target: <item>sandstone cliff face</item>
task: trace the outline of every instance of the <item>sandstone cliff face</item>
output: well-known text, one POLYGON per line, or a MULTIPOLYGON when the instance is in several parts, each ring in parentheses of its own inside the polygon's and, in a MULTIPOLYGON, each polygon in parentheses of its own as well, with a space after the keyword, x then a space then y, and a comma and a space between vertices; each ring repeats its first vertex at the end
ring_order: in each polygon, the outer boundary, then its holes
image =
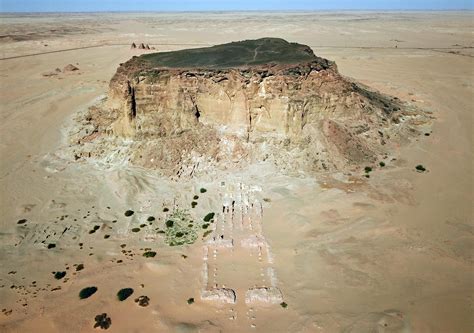
POLYGON ((416 131, 411 124, 415 118, 419 120, 424 117, 397 99, 383 96, 346 79, 340 75, 334 63, 314 56, 311 50, 304 49, 311 56, 311 60, 297 63, 276 63, 240 66, 235 68, 176 68, 151 66, 148 62, 138 56, 121 65, 111 81, 109 96, 106 106, 108 113, 108 122, 102 123, 98 130, 113 136, 125 138, 133 141, 136 149, 131 158, 132 162, 143 166, 162 169, 172 173, 193 165, 195 170, 197 160, 204 164, 227 168, 230 163, 243 164, 250 162, 270 160, 288 169, 296 168, 305 171, 336 170, 373 162, 389 154, 389 147, 393 144, 399 144, 416 131))

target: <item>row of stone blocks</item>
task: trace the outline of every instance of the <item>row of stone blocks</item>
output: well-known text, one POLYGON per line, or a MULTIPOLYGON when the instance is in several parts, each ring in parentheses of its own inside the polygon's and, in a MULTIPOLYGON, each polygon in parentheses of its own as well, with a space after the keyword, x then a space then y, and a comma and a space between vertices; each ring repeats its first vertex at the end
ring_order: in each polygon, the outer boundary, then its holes
MULTIPOLYGON (((282 293, 278 288, 274 287, 255 287, 247 290, 245 297, 245 303, 249 305, 252 304, 280 304, 283 300, 282 293)), ((236 294, 234 290, 229 288, 213 288, 211 289, 202 291, 201 295, 201 299, 205 301, 212 301, 220 303, 224 303, 235 304, 237 299, 236 294)))

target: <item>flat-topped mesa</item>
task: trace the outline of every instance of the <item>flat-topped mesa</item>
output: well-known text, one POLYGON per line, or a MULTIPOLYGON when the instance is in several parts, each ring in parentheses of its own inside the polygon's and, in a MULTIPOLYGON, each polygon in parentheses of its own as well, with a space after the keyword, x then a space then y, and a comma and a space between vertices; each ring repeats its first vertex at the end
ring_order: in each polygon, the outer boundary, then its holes
POLYGON ((343 77, 339 74, 335 63, 316 56, 308 46, 273 38, 265 38, 231 43, 211 47, 150 54, 135 57, 120 66, 111 81, 106 110, 90 116, 100 125, 95 125, 96 131, 133 139, 134 150, 128 160, 142 166, 175 172, 191 160, 201 159, 227 168, 230 162, 239 164, 247 162, 272 160, 278 165, 306 170, 336 170, 364 163, 374 162, 381 156, 387 155, 390 143, 397 144, 406 139, 413 130, 408 121, 420 113, 408 110, 406 104, 397 99, 381 95, 343 77))
POLYGON ((288 85, 298 85, 310 75, 323 71, 337 73, 335 64, 325 59, 316 57, 311 49, 307 46, 273 38, 243 41, 203 48, 151 54, 135 57, 121 66, 111 81, 110 104, 124 111, 123 120, 115 129, 116 134, 129 136, 144 135, 148 136, 168 134, 186 129, 197 122, 210 125, 225 126, 228 132, 244 135, 255 129, 284 131, 286 124, 284 108, 302 96, 288 96, 289 89, 288 85), (153 123, 143 124, 143 116, 156 111, 165 121, 169 113, 181 113, 180 121, 172 120, 158 131, 153 123))

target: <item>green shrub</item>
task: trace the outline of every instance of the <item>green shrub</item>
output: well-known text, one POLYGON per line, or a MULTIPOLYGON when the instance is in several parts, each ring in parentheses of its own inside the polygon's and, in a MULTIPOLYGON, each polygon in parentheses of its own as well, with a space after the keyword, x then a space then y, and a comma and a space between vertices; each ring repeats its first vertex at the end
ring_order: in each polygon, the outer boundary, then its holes
POLYGON ((206 193, 207 191, 207 189, 203 188, 201 188, 200 191, 200 193, 206 193))
POLYGON ((426 168, 422 165, 417 165, 416 168, 417 171, 422 172, 426 171, 426 168))
POLYGON ((79 298, 81 299, 85 299, 88 298, 97 292, 97 287, 93 286, 91 287, 87 287, 81 290, 79 294, 79 298))
POLYGON ((209 213, 202 219, 206 222, 208 222, 214 218, 215 214, 216 213, 213 212, 209 213))
POLYGON ((156 256, 156 252, 154 251, 146 251, 148 252, 144 252, 143 255, 144 257, 148 258, 152 258, 156 256))
POLYGON ((118 291, 120 292, 117 293, 117 297, 119 301, 123 301, 125 300, 133 294, 134 290, 131 288, 124 288, 118 291))

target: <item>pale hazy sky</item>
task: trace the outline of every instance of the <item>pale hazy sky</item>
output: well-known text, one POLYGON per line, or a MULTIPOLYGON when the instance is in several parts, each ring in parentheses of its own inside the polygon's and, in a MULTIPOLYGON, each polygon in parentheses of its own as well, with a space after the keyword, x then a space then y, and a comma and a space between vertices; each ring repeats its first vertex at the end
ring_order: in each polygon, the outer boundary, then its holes
POLYGON ((242 0, 238 1, 226 0, 0 0, 0 12, 52 12, 57 11, 62 12, 105 11, 170 11, 245 10, 315 10, 362 9, 389 10, 404 9, 411 10, 473 9, 474 0, 366 0, 242 0))

